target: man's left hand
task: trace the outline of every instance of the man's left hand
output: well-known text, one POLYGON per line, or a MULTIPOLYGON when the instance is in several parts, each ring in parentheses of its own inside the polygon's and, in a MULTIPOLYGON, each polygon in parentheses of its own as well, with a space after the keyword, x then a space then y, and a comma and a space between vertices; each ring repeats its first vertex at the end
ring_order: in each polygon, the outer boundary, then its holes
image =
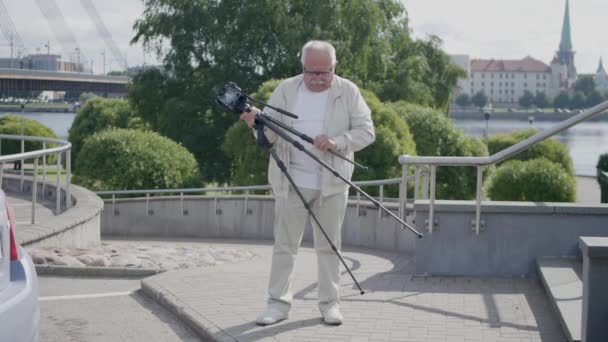
POLYGON ((325 135, 320 135, 315 137, 313 144, 316 148, 324 152, 327 151, 335 151, 337 148, 337 144, 331 139, 325 135))

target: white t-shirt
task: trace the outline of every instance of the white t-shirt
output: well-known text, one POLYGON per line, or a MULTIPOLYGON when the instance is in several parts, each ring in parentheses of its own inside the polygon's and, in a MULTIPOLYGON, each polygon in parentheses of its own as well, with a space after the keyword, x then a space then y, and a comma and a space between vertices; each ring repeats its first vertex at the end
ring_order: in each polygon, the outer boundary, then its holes
MULTIPOLYGON (((323 133, 323 129, 325 118, 325 113, 329 91, 317 92, 312 92, 303 84, 299 89, 294 112, 299 118, 293 120, 293 128, 313 138, 323 133)), ((310 189, 320 189, 322 166, 303 152, 294 147, 291 149, 290 168, 290 172, 297 186, 310 189)), ((298 137, 294 138, 299 140, 306 149, 312 152, 320 158, 324 153, 312 145, 305 142, 298 137)))

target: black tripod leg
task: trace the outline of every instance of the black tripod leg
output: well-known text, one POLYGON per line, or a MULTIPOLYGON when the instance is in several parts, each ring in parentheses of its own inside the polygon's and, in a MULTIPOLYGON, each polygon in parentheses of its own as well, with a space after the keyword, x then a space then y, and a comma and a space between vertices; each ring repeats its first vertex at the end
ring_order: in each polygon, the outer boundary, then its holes
POLYGON ((324 236, 330 245, 332 249, 336 254, 354 282, 359 290, 361 295, 365 293, 347 265, 344 260, 337 248, 333 243, 324 229, 316 216, 312 210, 292 178, 284 164, 273 149, 269 149, 270 153, 273 158, 277 164, 279 168, 287 178, 291 185, 294 190, 313 219, 324 236))

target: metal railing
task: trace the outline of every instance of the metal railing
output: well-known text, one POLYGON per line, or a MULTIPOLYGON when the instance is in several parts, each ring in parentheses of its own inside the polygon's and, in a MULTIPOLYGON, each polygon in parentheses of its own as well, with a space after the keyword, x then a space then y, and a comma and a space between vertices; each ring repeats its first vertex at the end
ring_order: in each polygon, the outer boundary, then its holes
MULTIPOLYGON (((251 191, 267 191, 271 190, 271 185, 257 185, 255 186, 216 187, 206 188, 160 189, 138 190, 123 190, 101 191, 95 193, 100 196, 111 196, 112 208, 112 215, 116 215, 116 202, 117 196, 124 195, 145 195, 146 201, 146 213, 150 214, 149 204, 151 195, 174 194, 179 194, 180 202, 180 207, 184 214, 184 194, 216 193, 221 192, 225 193, 244 192, 245 198, 245 212, 249 212, 248 202, 251 191)), ((377 186, 379 190, 379 194, 378 201, 382 204, 385 200, 384 195, 384 189, 386 185, 398 184, 402 184, 401 178, 392 178, 394 179, 363 181, 352 182, 357 186, 364 187, 377 186)), ((359 216, 360 212, 361 196, 357 192, 356 199, 356 205, 357 215, 359 216)), ((214 202, 215 212, 218 213, 218 201, 219 197, 216 195, 212 197, 214 202)), ((378 216, 382 213, 378 208, 378 216)), ((402 190, 398 191, 401 195, 402 190)))
POLYGON ((32 194, 31 223, 35 224, 35 219, 37 199, 39 159, 42 158, 42 196, 44 200, 46 194, 47 162, 47 156, 56 155, 56 196, 55 215, 59 215, 61 207, 61 175, 62 167, 61 160, 62 152, 65 156, 66 171, 65 178, 66 208, 71 209, 71 192, 70 188, 71 180, 71 143, 63 140, 51 138, 28 136, 0 134, 0 153, 3 140, 19 140, 21 144, 21 153, 8 155, 0 156, 0 186, 4 176, 4 163, 17 162, 21 162, 20 175, 20 191, 23 192, 25 175, 25 162, 29 160, 33 160, 34 167, 32 177, 32 194), (30 142, 42 142, 42 150, 31 151, 25 152, 25 141, 30 142), (47 144, 55 144, 59 146, 47 148, 47 144))
MULTIPOLYGON (((434 222, 435 188, 436 172, 437 166, 473 166, 477 168, 476 211, 476 217, 474 223, 474 230, 477 235, 480 231, 481 197, 483 174, 484 169, 527 149, 538 143, 579 123, 585 121, 602 113, 608 109, 608 101, 605 101, 570 118, 561 122, 550 128, 540 132, 522 141, 491 156, 485 157, 451 157, 413 156, 403 155, 398 159, 402 166, 402 188, 405 192, 401 198, 404 211, 407 198, 408 166, 414 165, 417 173, 421 167, 426 167, 430 168, 430 189, 428 229, 429 233, 433 233, 434 222)), ((415 178, 415 189, 417 190, 419 186, 419 178, 417 174, 415 178)), ((418 199, 415 194, 414 200, 418 199)))

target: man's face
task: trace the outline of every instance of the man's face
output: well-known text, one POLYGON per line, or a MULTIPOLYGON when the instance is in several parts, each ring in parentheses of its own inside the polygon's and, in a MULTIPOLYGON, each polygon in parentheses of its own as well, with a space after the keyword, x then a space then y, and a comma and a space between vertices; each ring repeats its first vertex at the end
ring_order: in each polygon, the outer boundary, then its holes
POLYGON ((330 55, 324 51, 310 49, 307 52, 304 61, 303 69, 304 77, 304 82, 308 89, 314 92, 321 92, 330 88, 333 78, 333 68, 330 55))

